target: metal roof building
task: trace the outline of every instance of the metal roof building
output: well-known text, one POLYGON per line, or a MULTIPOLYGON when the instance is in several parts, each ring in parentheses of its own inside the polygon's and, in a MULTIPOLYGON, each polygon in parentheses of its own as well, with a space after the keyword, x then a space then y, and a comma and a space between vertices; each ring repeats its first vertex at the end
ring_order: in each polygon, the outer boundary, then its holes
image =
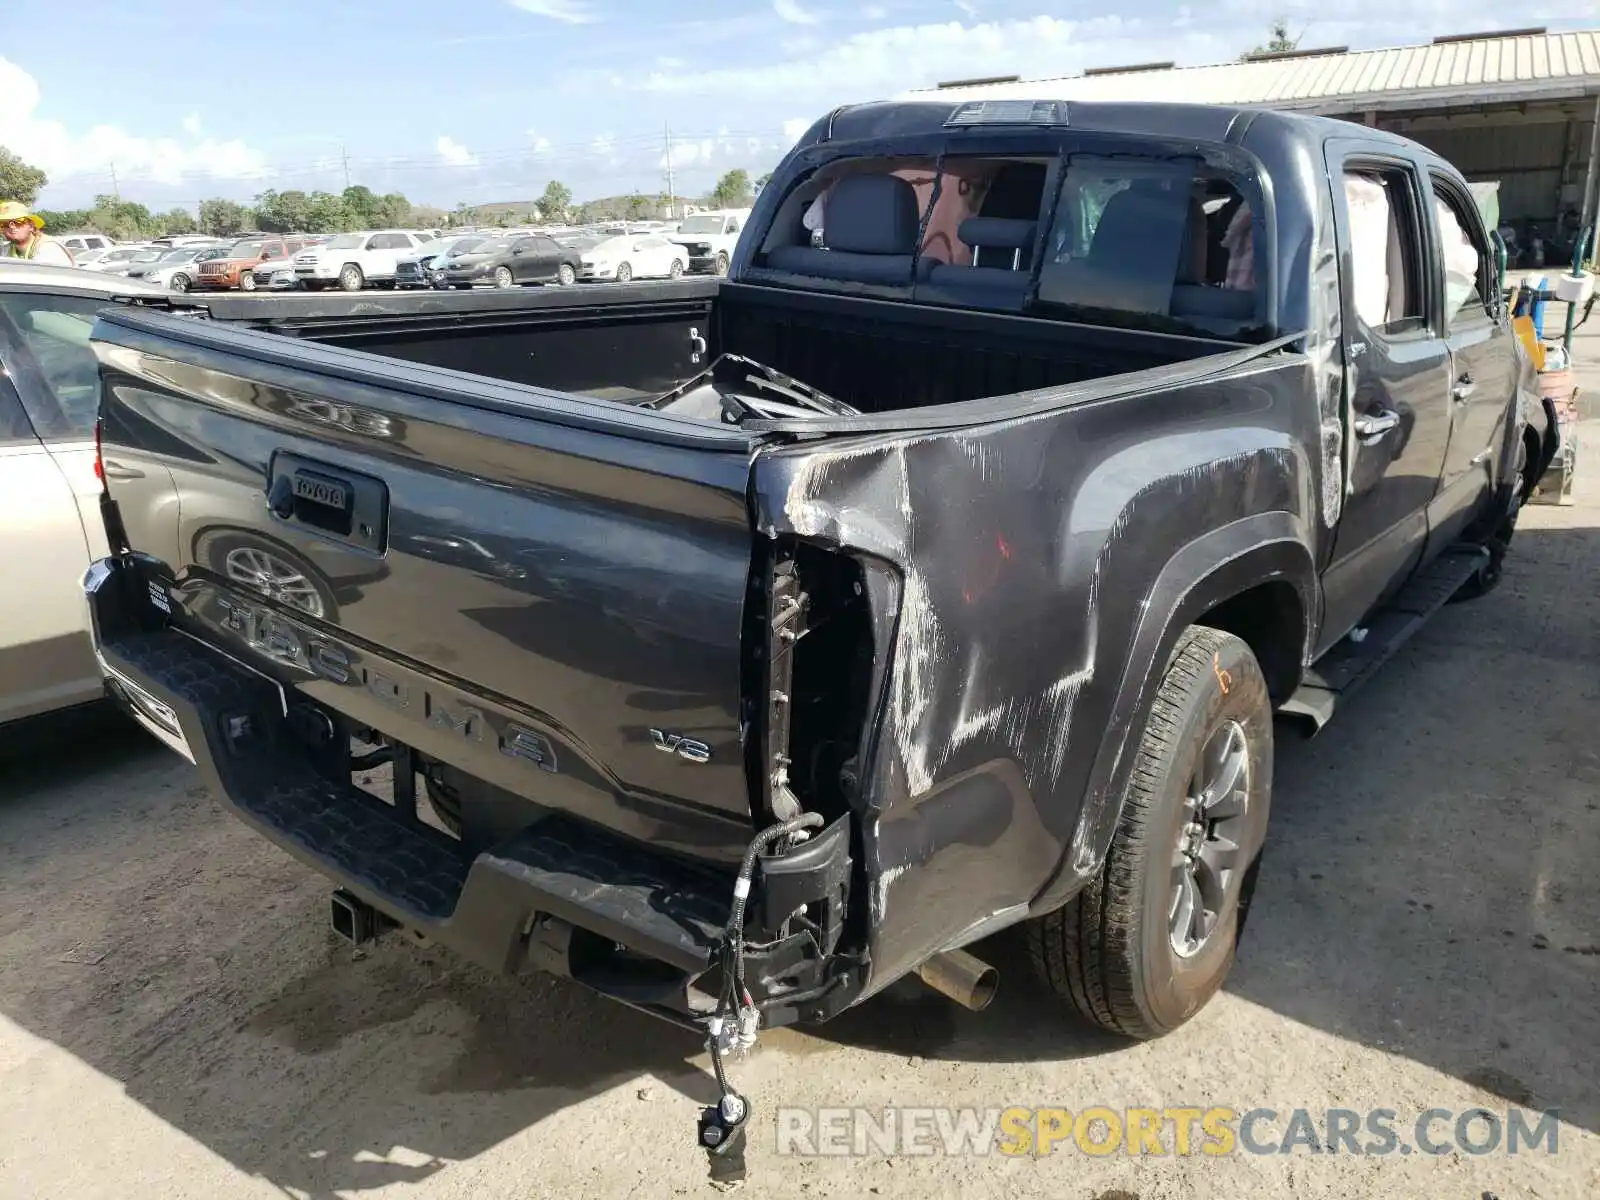
POLYGON ((1501 216, 1521 224, 1538 222, 1547 234, 1582 217, 1591 222, 1600 206, 1596 165, 1600 160, 1600 29, 1551 33, 1539 28, 1436 38, 1430 44, 1363 51, 1334 47, 1252 55, 1236 62, 1186 68, 1163 62, 1089 70, 1078 76, 1024 81, 1016 77, 962 81, 904 95, 905 99, 1030 97, 1088 101, 1157 101, 1257 105, 1357 120, 1411 137, 1450 159, 1471 180, 1499 180, 1501 216))

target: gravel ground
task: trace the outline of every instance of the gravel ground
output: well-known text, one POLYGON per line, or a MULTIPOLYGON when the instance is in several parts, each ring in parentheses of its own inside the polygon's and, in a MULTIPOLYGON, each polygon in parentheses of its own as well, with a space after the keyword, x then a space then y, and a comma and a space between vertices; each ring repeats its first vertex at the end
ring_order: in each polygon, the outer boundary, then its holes
MULTIPOLYGON (((1504 586, 1484 601, 1447 608, 1316 741, 1280 738, 1274 823, 1251 926, 1225 994, 1175 1036, 1130 1048, 1085 1031, 1039 997, 1011 940, 981 948, 1003 969, 1000 1000, 975 1016, 908 982, 815 1032, 773 1032, 734 1077, 757 1102, 748 1193, 778 1196, 1029 1196, 1116 1200, 1250 1196, 1582 1197, 1600 1194, 1600 874, 1600 744, 1594 737, 1600 626, 1589 607, 1600 589, 1600 461, 1587 460, 1576 506, 1528 509, 1504 586), (772 1109, 777 1106, 1197 1106, 1397 1110, 1402 1131, 1426 1108, 1560 1107, 1558 1153, 1350 1156, 1346 1153, 1091 1158, 1069 1144, 1051 1156, 780 1158, 772 1109)), ((327 932, 327 885, 226 815, 182 763, 113 719, 64 725, 0 758, 0 1197, 51 1198, 667 1196, 705 1194, 704 1163, 691 1142, 697 1107, 711 1096, 704 1057, 693 1038, 552 978, 496 979, 396 937, 354 952, 327 932)), ((1588 445, 1600 448, 1600 422, 1585 423, 1588 445)))

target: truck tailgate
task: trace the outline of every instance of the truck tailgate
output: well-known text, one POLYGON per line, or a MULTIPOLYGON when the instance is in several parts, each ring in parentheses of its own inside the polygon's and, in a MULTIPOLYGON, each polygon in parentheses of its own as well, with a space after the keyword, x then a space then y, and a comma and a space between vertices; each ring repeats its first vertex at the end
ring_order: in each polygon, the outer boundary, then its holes
POLYGON ((715 861, 735 860, 749 837, 751 809, 741 736, 741 628, 754 547, 746 493, 757 438, 741 432, 187 318, 129 311, 103 314, 93 333, 105 380, 102 414, 106 474, 131 546, 169 562, 175 622, 303 694, 478 778, 640 840, 715 861))

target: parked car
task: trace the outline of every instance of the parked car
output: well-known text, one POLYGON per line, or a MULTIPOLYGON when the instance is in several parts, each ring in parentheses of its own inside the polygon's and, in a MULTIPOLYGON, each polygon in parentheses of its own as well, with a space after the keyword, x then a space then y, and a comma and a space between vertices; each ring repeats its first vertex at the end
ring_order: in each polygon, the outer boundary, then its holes
POLYGON ((443 263, 446 284, 455 288, 468 288, 480 283, 505 288, 531 283, 553 282, 565 286, 575 282, 582 265, 581 252, 563 245, 547 235, 529 234, 516 236, 491 238, 474 246, 464 254, 452 253, 443 263))
POLYGON ((93 233, 69 233, 59 235, 55 238, 73 254, 76 262, 81 254, 94 251, 110 250, 116 246, 114 240, 104 235, 93 233))
POLYGON ((158 261, 145 267, 141 277, 144 281, 174 292, 183 293, 190 291, 201 263, 225 257, 229 253, 230 245, 217 246, 188 246, 175 249, 158 261))
POLYGON ((741 233, 751 214, 750 209, 709 211, 694 214, 681 221, 676 231, 663 234, 665 238, 685 247, 689 253, 689 270, 693 272, 726 275, 741 233))
POLYGON ((110 253, 112 248, 95 249, 72 252, 75 266, 84 269, 92 269, 94 265, 110 253))
POLYGON ((0 542, 8 565, 27 585, 11 588, 0 604, 0 724, 104 698, 105 686, 95 659, 77 583, 90 562, 108 552, 99 505, 102 487, 96 471, 95 425, 100 389, 97 365, 88 339, 95 312, 119 295, 158 301, 164 293, 141 282, 97 272, 0 259, 0 361, 8 384, 0 392, 0 542))
POLYGON ((339 234, 297 255, 294 263, 297 276, 308 289, 316 290, 336 283, 344 291, 359 291, 370 283, 394 283, 400 259, 414 257, 417 250, 427 244, 426 240, 411 232, 400 230, 375 230, 339 234))
POLYGON ((221 290, 237 288, 246 291, 255 290, 254 269, 262 263, 289 259, 305 246, 303 239, 263 235, 246 238, 237 242, 221 256, 200 262, 191 286, 195 290, 221 290))
POLYGON ((441 262, 452 253, 464 253, 487 239, 485 235, 469 234, 445 237, 428 243, 418 255, 398 260, 394 284, 399 288, 436 287, 448 287, 441 262))
POLYGON ((111 273, 132 277, 135 271, 142 275, 146 269, 158 262, 170 251, 170 247, 157 244, 151 244, 141 249, 136 253, 104 269, 111 273))
POLYGON ((264 262, 251 272, 253 283, 256 289, 281 290, 296 290, 301 288, 302 284, 297 274, 293 259, 287 258, 264 262))
POLYGON ((580 278, 588 280, 614 279, 618 282, 627 282, 635 278, 679 278, 688 267, 689 250, 656 234, 630 234, 604 239, 581 251, 580 278))
POLYGON ((136 258, 152 249, 148 244, 141 243, 131 245, 117 246, 101 251, 94 252, 94 257, 86 256, 81 260, 74 256, 74 265, 98 272, 111 272, 125 269, 136 258))

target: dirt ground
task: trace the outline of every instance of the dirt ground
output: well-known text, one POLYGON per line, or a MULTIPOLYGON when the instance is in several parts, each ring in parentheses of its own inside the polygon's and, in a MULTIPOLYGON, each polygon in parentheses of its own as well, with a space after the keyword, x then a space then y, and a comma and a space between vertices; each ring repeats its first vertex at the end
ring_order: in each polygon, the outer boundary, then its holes
MULTIPOLYGON (((1600 748, 1594 715, 1600 695, 1600 422, 1590 422, 1578 505, 1528 509, 1504 586, 1489 599, 1448 608, 1313 742, 1281 735, 1272 833, 1250 929, 1225 994, 1173 1037, 1131 1047, 1088 1033, 1038 996, 1015 945, 1003 938, 980 949, 1002 967, 1001 998, 976 1016, 909 982, 816 1031, 771 1033, 734 1079, 757 1102, 748 1195, 1038 1197, 1113 1200, 1255 1196, 1582 1197, 1600 1195, 1600 748), (778 1106, 1200 1106, 1397 1110, 1402 1127, 1426 1108, 1560 1107, 1558 1153, 1364 1157, 1324 1153, 1211 1157, 1088 1157, 1069 1145, 1048 1158, 942 1157, 779 1158, 772 1110, 778 1106)), ((665 1196, 707 1194, 693 1121, 712 1090, 694 1038, 548 977, 499 980, 396 938, 353 952, 328 933, 327 885, 226 815, 177 759, 114 720, 57 728, 52 744, 11 745, 0 760, 0 1197, 49 1198, 665 1196)))

